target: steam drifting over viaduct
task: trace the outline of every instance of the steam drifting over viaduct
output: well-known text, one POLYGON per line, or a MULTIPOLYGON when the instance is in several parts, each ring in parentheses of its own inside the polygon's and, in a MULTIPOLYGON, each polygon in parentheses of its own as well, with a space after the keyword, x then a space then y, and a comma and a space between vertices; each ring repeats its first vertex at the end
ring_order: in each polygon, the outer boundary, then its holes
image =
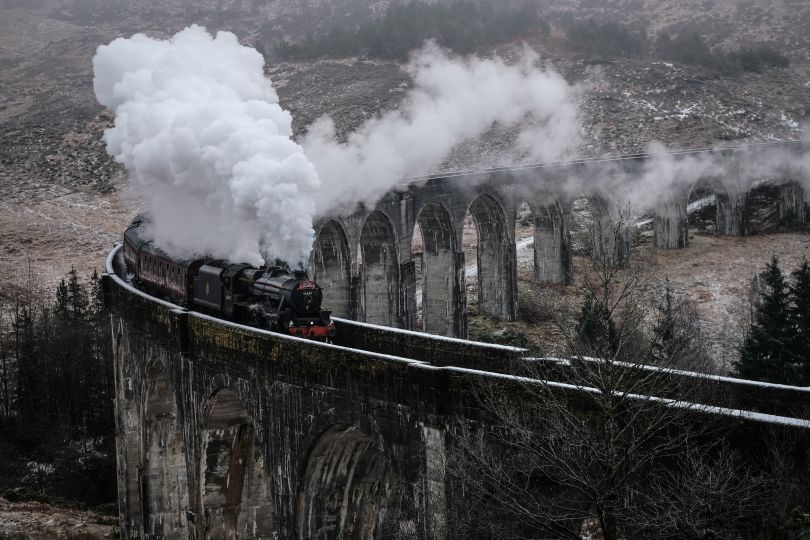
MULTIPOLYGON (((325 304, 338 316, 371 323, 456 337, 466 337, 466 306, 465 281, 476 276, 466 276, 462 241, 465 218, 469 212, 478 232, 477 266, 478 310, 498 318, 514 320, 517 310, 517 257, 515 227, 519 205, 528 202, 534 223, 534 279, 541 282, 570 283, 573 274, 570 226, 574 199, 582 193, 587 199, 594 222, 595 240, 614 241, 611 229, 619 211, 627 205, 653 214, 655 246, 670 249, 684 248, 688 241, 688 199, 696 185, 715 194, 717 202, 717 229, 720 234, 742 236, 750 233, 747 209, 750 190, 755 182, 768 181, 780 187, 780 220, 787 226, 805 223, 806 213, 802 181, 808 178, 807 172, 788 166, 781 173, 777 161, 795 162, 805 147, 802 143, 779 143, 720 150, 693 151, 667 155, 672 159, 722 163, 725 173, 708 176, 679 181, 677 171, 672 182, 656 178, 655 157, 647 155, 600 159, 463 174, 416 180, 388 194, 373 208, 364 208, 347 217, 326 218, 317 224, 311 272, 325 290, 325 304), (412 256, 412 240, 417 223, 422 233, 424 247, 422 293, 418 295, 416 264, 412 256), (417 329, 417 299, 422 296, 423 324, 417 329)), ((620 258, 623 245, 612 246, 620 258)))

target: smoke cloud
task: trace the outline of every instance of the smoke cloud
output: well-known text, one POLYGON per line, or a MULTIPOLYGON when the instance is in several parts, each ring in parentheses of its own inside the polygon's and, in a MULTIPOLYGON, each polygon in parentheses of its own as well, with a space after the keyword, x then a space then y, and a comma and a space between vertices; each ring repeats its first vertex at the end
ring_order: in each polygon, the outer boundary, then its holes
POLYGON ((407 67, 414 84, 399 109, 367 121, 343 143, 336 142, 334 122, 326 116, 312 125, 302 143, 306 151, 292 140, 291 115, 280 107, 270 80, 263 75, 263 59, 257 51, 239 44, 233 33, 221 32, 212 37, 205 29, 194 25, 165 41, 138 35, 99 47, 94 60, 94 87, 98 101, 116 112, 115 125, 104 134, 108 152, 126 166, 135 188, 148 200, 153 219, 152 232, 156 244, 176 255, 204 254, 256 264, 278 258, 303 265, 313 244, 313 218, 335 212, 351 212, 360 202, 371 204, 407 176, 422 175, 437 168, 455 147, 495 127, 522 129, 517 139, 518 152, 525 159, 556 159, 578 141, 577 111, 572 88, 555 72, 538 68, 536 55, 526 48, 515 65, 509 65, 502 59, 457 58, 431 42, 415 53, 407 67))
MULTIPOLYGON (((579 91, 551 69, 538 68, 538 56, 526 48, 514 64, 499 58, 458 57, 430 42, 414 54, 406 68, 414 83, 398 108, 367 121, 340 143, 333 121, 327 116, 313 123, 299 145, 292 140, 291 115, 282 109, 269 79, 265 77, 263 56, 225 31, 212 36, 203 27, 191 26, 165 41, 138 35, 99 47, 93 60, 95 92, 99 102, 115 111, 115 125, 104 134, 108 152, 126 166, 133 184, 148 202, 153 216, 152 234, 157 245, 178 256, 207 255, 255 264, 278 259, 302 266, 308 259, 314 239, 313 220, 318 216, 352 212, 359 203, 371 205, 409 176, 422 176, 437 169, 458 146, 495 128, 519 131, 513 159, 518 162, 559 160, 580 144, 576 101, 579 91)), ((653 144, 643 168, 629 175, 617 164, 607 165, 595 178, 582 178, 572 169, 564 190, 602 193, 612 201, 644 210, 669 197, 683 197, 699 179, 711 178, 731 192, 747 190, 753 182, 770 175, 800 181, 807 190, 810 156, 765 146, 742 160, 728 160, 721 152, 671 155, 663 145, 653 144)))
POLYGON ((624 179, 623 185, 614 186, 615 193, 636 208, 652 210, 659 201, 686 196, 701 181, 708 182, 713 189, 718 189, 733 197, 744 194, 759 182, 767 181, 777 185, 794 182, 802 186, 807 192, 810 187, 807 174, 808 154, 804 153, 801 145, 789 146, 755 143, 743 150, 731 153, 726 149, 720 147, 704 152, 674 152, 658 141, 648 146, 649 155, 640 174, 630 178, 620 175, 619 179, 624 179))
POLYGON ((517 140, 519 155, 525 160, 556 160, 578 143, 579 131, 574 89, 557 73, 536 67, 537 55, 525 48, 517 64, 510 65, 500 58, 487 59, 457 57, 429 42, 413 55, 406 69, 413 79, 413 86, 398 109, 369 120, 348 136, 345 144, 337 141, 334 122, 327 116, 312 124, 303 142, 307 154, 317 167, 323 184, 316 201, 318 212, 351 211, 360 201, 370 204, 408 176, 422 176, 436 169, 459 144, 482 135, 494 126, 522 128, 517 140))
POLYGON ((167 40, 156 40, 140 34, 99 47, 93 60, 95 93, 99 102, 115 111, 115 124, 104 135, 108 153, 125 166, 131 180, 150 206, 155 244, 180 257, 204 254, 256 265, 279 258, 296 265, 307 260, 312 244, 315 204, 312 195, 321 185, 315 168, 292 138, 291 115, 279 106, 277 94, 263 73, 264 60, 256 50, 240 45, 234 35, 224 31, 212 36, 203 28, 193 25, 167 40))

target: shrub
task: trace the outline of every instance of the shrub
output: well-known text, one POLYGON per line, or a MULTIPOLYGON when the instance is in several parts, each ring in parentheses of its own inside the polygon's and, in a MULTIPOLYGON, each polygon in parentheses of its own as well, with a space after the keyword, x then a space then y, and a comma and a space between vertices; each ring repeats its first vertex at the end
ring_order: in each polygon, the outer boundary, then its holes
POLYGON ((701 36, 695 33, 682 33, 673 37, 667 34, 661 34, 656 42, 655 51, 657 56, 663 59, 685 64, 696 65, 728 74, 733 74, 741 71, 756 72, 761 72, 769 68, 784 68, 789 66, 789 59, 776 49, 766 45, 757 45, 749 47, 743 47, 731 52, 713 51, 701 36))
POLYGON ((591 20, 587 22, 573 23, 568 30, 567 37, 569 44, 576 50, 589 54, 625 57, 640 57, 644 51, 646 43, 646 35, 630 32, 626 27, 614 22, 598 23, 591 20))
POLYGON ((525 348, 529 344, 529 340, 525 333, 517 330, 506 328, 506 329, 491 331, 490 332, 484 331, 479 336, 479 341, 489 343, 525 348))
POLYGON ((657 55, 663 59, 685 64, 700 65, 705 67, 714 68, 718 67, 718 59, 712 53, 710 48, 703 38, 698 33, 687 33, 683 32, 673 37, 667 34, 661 34, 656 41, 655 50, 657 55))
POLYGON ((789 59, 777 50, 765 45, 760 45, 749 48, 741 48, 738 52, 729 53, 730 60, 738 65, 740 70, 759 73, 768 68, 785 68, 789 66, 789 59))

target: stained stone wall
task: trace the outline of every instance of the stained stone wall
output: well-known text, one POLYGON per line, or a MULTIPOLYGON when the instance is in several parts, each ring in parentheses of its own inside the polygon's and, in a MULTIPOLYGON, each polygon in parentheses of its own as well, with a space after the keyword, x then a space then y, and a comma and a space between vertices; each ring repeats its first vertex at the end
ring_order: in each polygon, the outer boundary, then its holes
MULTIPOLYGON (((464 504, 463 495, 449 489, 454 434, 473 424, 486 427, 490 421, 475 394, 484 385, 498 385, 503 393, 521 401, 527 384, 509 375, 525 351, 338 320, 343 345, 322 344, 239 325, 179 308, 136 291, 112 273, 112 262, 103 278, 106 305, 110 308, 116 384, 115 412, 119 507, 122 538, 285 538, 440 539, 454 537, 452 509, 464 504)), ((757 405, 772 414, 785 414, 807 403, 807 391, 748 384, 742 403, 757 405)), ((750 417, 708 408, 704 414, 718 414, 728 422, 730 431, 746 448, 770 430, 775 417, 750 417)), ((589 407, 585 393, 572 385, 556 385, 570 407, 589 407)), ((810 425, 797 417, 788 421, 806 438, 810 425)))
MULTIPOLYGON (((472 358, 491 358, 504 364, 521 356, 521 349, 493 346, 476 347, 452 340, 437 340, 438 348, 416 342, 417 360, 302 340, 229 323, 153 300, 108 274, 104 276, 105 298, 110 309, 115 357, 119 504, 123 538, 445 538, 446 532, 442 465, 446 431, 455 420, 453 411, 470 407, 470 374, 453 377, 435 372, 442 361, 472 364, 472 358)), ((369 348, 384 351, 405 345, 399 337, 374 336, 374 327, 363 327, 370 331, 363 341, 369 348)), ((346 341, 354 323, 342 322, 346 341)))

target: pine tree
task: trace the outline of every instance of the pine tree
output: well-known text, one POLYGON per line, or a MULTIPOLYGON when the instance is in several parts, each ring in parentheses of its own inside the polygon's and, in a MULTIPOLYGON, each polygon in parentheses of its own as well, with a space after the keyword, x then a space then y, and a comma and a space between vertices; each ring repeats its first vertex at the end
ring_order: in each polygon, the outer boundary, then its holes
POLYGON ((760 302, 755 311, 753 324, 742 348, 740 359, 735 365, 736 371, 741 377, 770 382, 791 383, 794 378, 791 362, 792 358, 790 347, 792 333, 788 314, 789 302, 788 285, 778 265, 778 258, 774 256, 767 266, 765 274, 765 289, 761 294, 760 302))
POLYGON ((88 295, 86 290, 79 280, 78 274, 74 268, 72 268, 68 275, 68 283, 67 281, 69 307, 71 316, 74 320, 82 320, 86 318, 88 308, 89 304, 88 295))
MULTIPOLYGON (((54 298, 49 303, 34 286, 35 280, 30 280, 30 284, 14 302, 7 317, 9 328, 5 335, 0 327, 0 338, 5 337, 8 343, 6 353, 14 368, 11 382, 0 380, 0 394, 9 395, 6 386, 12 387, 14 401, 4 400, 0 406, 0 414, 13 409, 15 416, 15 438, 25 442, 25 455, 11 455, 12 461, 33 459, 53 464, 56 470, 40 487, 46 493, 61 496, 87 498, 96 497, 93 493, 76 491, 75 486, 99 485, 107 490, 109 477, 99 478, 92 464, 99 460, 109 469, 114 453, 114 417, 112 409, 113 379, 109 323, 101 294, 100 281, 96 273, 90 283, 74 269, 59 284, 54 298), (72 450, 78 441, 86 445, 91 437, 94 450, 104 453, 104 457, 81 455, 72 450)), ((4 446, 3 429, 0 429, 0 447, 4 446)), ((4 367, 0 353, 0 371, 4 367)))
POLYGON ((41 371, 39 363, 38 346, 36 335, 35 322, 30 305, 15 305, 12 322, 12 330, 14 335, 15 361, 17 368, 17 380, 16 385, 17 391, 18 409, 23 417, 34 417, 39 408, 44 395, 39 383, 39 375, 41 371))
POLYGON ((708 368, 708 359, 705 354, 704 340, 699 321, 699 314, 695 305, 686 297, 676 295, 668 277, 664 283, 663 297, 655 306, 656 310, 650 340, 652 356, 659 365, 684 369, 702 371, 708 368))
POLYGON ((112 349, 110 339, 108 313, 104 304, 104 298, 101 278, 95 270, 90 278, 90 312, 88 317, 92 326, 92 344, 94 362, 93 377, 89 382, 93 395, 93 399, 87 427, 90 434, 96 436, 103 435, 112 431, 112 422, 113 418, 109 410, 109 404, 113 396, 112 349))
POLYGON ((95 268, 90 278, 90 317, 99 323, 105 314, 104 297, 101 278, 95 268))
POLYGON ((791 305, 788 312, 791 332, 790 352, 796 373, 795 384, 810 385, 810 265, 805 257, 798 269, 793 272, 793 283, 790 287, 791 305))
POLYGON ((667 277, 664 288, 664 296, 661 302, 657 306, 657 318, 653 330, 652 350, 655 357, 660 361, 665 361, 672 357, 675 345, 676 307, 672 287, 667 277))
POLYGON ((587 295, 578 320, 576 334, 579 348, 583 349, 582 353, 603 357, 609 356, 614 352, 615 326, 604 303, 591 294, 587 295))
POLYGON ((54 313, 59 317, 63 319, 69 319, 71 311, 70 302, 70 296, 67 284, 64 278, 61 279, 56 291, 56 297, 54 307, 54 313))

